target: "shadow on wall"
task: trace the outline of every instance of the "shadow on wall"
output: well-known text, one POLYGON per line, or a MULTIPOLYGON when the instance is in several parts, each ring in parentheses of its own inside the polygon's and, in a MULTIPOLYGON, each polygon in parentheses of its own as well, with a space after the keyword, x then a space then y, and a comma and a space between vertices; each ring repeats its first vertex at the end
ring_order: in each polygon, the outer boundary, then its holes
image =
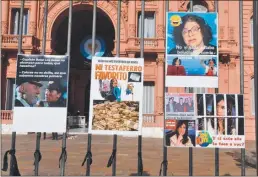
MULTIPOLYGON (((250 152, 246 151, 245 162, 246 169, 247 168, 252 168, 256 169, 256 152, 252 151, 250 152)), ((241 154, 242 153, 238 152, 234 151, 236 152, 226 152, 226 154, 232 157, 233 157, 236 162, 236 165, 240 167, 241 167, 241 154)))
MULTIPOLYGON (((150 174, 148 172, 144 171, 143 172, 142 176, 150 176, 150 174)), ((132 173, 128 176, 138 176, 138 173, 132 173)))

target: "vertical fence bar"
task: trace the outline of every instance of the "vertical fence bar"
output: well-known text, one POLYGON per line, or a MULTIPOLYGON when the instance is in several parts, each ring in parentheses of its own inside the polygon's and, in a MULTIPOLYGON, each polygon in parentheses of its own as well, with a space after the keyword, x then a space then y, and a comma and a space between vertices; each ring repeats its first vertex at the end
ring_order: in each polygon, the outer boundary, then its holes
MULTIPOLYGON (((40 146, 41 133, 39 132, 38 131, 36 138, 36 150, 34 154, 35 158, 35 162, 34 173, 35 176, 38 176, 39 167, 39 163, 41 159, 40 146)), ((45 55, 46 45, 46 38, 47 26, 47 22, 48 6, 48 0, 45 0, 44 11, 44 20, 43 33, 42 50, 41 54, 44 55, 45 55)))
POLYGON ((46 38, 47 26, 47 22, 48 8, 48 0, 45 0, 44 11, 44 20, 43 35, 42 50, 42 55, 45 55, 46 45, 46 38))
POLYGON ((19 24, 19 32, 18 47, 18 54, 21 54, 22 48, 22 44, 23 30, 23 20, 24 8, 25 0, 21 0, 21 6, 19 24))
MULTIPOLYGON (((92 57, 95 56, 95 47, 96 31, 96 16, 97 0, 93 0, 93 15, 92 32, 92 57)), ((91 154, 91 147, 92 135, 90 132, 88 135, 88 139, 87 152, 91 154)), ((90 176, 90 166, 92 162, 92 159, 88 159, 86 165, 86 176, 90 176)))
MULTIPOLYGON (((193 148, 191 147, 189 147, 189 176, 193 176, 193 148)), ((193 0, 191 0, 190 3, 190 12, 193 12, 193 0)))
MULTIPOLYGON (((215 176, 219 176, 219 148, 215 148, 215 176)), ((219 7, 218 3, 220 2, 216 1, 215 2, 215 11, 218 12, 219 8, 219 7)), ((215 93, 218 93, 219 91, 219 89, 217 88, 215 88, 215 93)))
MULTIPOLYGON (((20 17, 19 26, 19 30, 18 47, 18 54, 21 54, 22 49, 22 45, 23 29, 23 20, 24 8, 25 0, 22 0, 21 2, 20 17)), ((15 158, 17 157, 13 156, 11 156, 10 161, 10 170, 9 175, 12 176, 13 176, 15 172, 14 171, 13 167, 16 159, 15 158)), ((14 155, 15 155, 16 138, 16 132, 12 132, 12 139, 11 146, 11 150, 14 151, 14 155)))
MULTIPOLYGON (((3 66, 3 63, 2 50, 0 50, 0 58, 1 56, 0 61, 0 65, 3 66)), ((2 28, 0 28, 0 35, 1 33, 0 37, 0 41, 2 41, 2 28)), ((3 19, 2 14, 2 13, 0 13, 0 20, 2 23, 2 17, 3 19)), ((2 0, 0 3, 0 9, 2 9, 2 0)), ((2 76, 2 67, 0 67, 0 72, 2 76)), ((2 48, 2 42, 0 42, 0 48, 2 48)), ((0 104, 0 108, 2 104, 2 103, 1 101, 0 104)), ((1 144, 0 147, 1 148, 2 148, 1 144)))
MULTIPOLYGON (((90 167, 91 163, 90 163, 89 159, 87 159, 86 168, 86 176, 90 176, 90 167)), ((88 138, 87 149, 88 152, 91 152, 91 139, 92 135, 90 134, 88 134, 88 138)))
MULTIPOLYGON (((163 163, 162 161, 163 166, 161 167, 164 168, 159 170, 163 170, 163 176, 167 176, 167 164, 168 166, 167 159, 167 148, 165 144, 166 143, 166 139, 165 124, 165 115, 166 117, 165 112, 166 114, 165 105, 165 100, 164 98, 163 101, 163 107, 164 117, 163 121, 164 119, 163 128, 163 163)), ((166 69, 166 60, 167 56, 166 55, 166 51, 165 54, 165 61, 163 66, 164 68, 164 89, 163 87, 164 91, 164 97, 165 99, 166 92, 166 71, 165 73, 166 69)), ((169 1, 165 1, 165 25, 167 22, 167 12, 169 12, 169 1)), ((165 43, 165 50, 166 48, 166 41, 165 43)), ((166 28, 165 31, 167 30, 166 28)))
MULTIPOLYGON (((117 35, 116 37, 117 41, 116 41, 117 43, 116 48, 117 46, 116 55, 118 57, 120 57, 120 29, 121 13, 121 0, 118 0, 117 9, 117 31, 116 35, 117 35)), ((113 138, 113 149, 112 156, 113 154, 112 170, 112 176, 116 176, 116 160, 117 144, 117 135, 114 135, 113 138)))
MULTIPOLYGON (((69 3, 69 11, 68 26, 68 30, 67 47, 67 51, 66 55, 68 56, 68 84, 69 82, 70 65, 70 57, 71 45, 71 41, 72 25, 72 12, 73 0, 70 0, 69 3)), ((65 174, 65 165, 67 157, 66 146, 67 132, 63 133, 62 142, 62 156, 61 163, 60 176, 64 176, 65 174)), ((69 97, 67 100, 68 103, 69 99, 69 97)), ((68 87, 67 89, 69 89, 68 87)), ((68 93, 68 90, 67 91, 68 93)))
MULTIPOLYGON (((239 20, 240 18, 239 27, 239 31, 240 33, 239 38, 240 62, 240 93, 243 94, 244 94, 244 66, 243 49, 243 1, 239 1, 239 20)), ((245 176, 245 148, 241 148, 241 176, 245 176)))
POLYGON ((34 171, 34 175, 37 176, 38 176, 39 164, 40 158, 41 160, 40 147, 40 142, 41 134, 42 133, 38 132, 36 138, 36 150, 34 154, 35 159, 34 166, 35 164, 34 171))
MULTIPOLYGON (((141 0, 141 28, 140 35, 141 33, 140 46, 140 57, 143 58, 144 58, 144 27, 145 11, 145 0, 141 0)), ((138 137, 138 176, 142 176, 143 171, 142 156, 142 137, 140 134, 138 137)))
MULTIPOLYGON (((258 98, 258 70, 257 72, 258 66, 258 32, 257 34, 258 26, 258 8, 258 4, 257 0, 253 0, 253 23, 254 45, 254 82, 255 88, 254 86, 255 94, 255 124, 256 142, 256 162, 258 162, 258 100, 257 102, 258 98)), ((256 166, 256 174, 258 177, 258 166, 256 166)))

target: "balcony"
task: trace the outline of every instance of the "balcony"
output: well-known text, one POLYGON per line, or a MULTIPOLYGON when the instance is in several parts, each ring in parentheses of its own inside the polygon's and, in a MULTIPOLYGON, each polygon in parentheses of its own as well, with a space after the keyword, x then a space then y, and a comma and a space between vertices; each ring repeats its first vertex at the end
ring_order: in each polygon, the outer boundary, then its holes
POLYGON ((12 124, 13 122, 13 111, 11 110, 1 110, 1 118, 2 124, 12 124))
MULTIPOLYGON (((165 42, 163 38, 144 38, 144 51, 147 52, 164 52, 165 48, 165 42)), ((139 52, 140 51, 141 39, 139 38, 129 38, 128 40, 128 44, 129 44, 127 49, 126 50, 126 51, 130 51, 139 52)))
MULTIPOLYGON (((2 37, 2 42, 1 40, 2 45, 2 49, 16 49, 17 51, 18 47, 19 35, 13 35, 7 34, 3 34, 2 37)), ((35 41, 36 43, 34 36, 28 35, 23 35, 22 44, 22 49, 32 50, 34 45, 35 45, 35 41)))

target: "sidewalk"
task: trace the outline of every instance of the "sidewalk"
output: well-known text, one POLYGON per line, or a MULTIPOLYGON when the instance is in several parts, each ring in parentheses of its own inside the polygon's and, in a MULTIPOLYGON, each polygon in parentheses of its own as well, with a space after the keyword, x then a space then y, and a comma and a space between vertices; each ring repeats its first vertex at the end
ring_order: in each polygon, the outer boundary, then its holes
MULTIPOLYGON (((117 163, 117 170, 116 175, 125 176, 132 176, 137 174, 137 158, 138 142, 137 138, 119 137, 118 138, 117 163)), ((106 166, 112 151, 112 136, 102 136, 92 135, 92 145, 93 163, 91 167, 91 175, 96 175, 101 176, 105 175, 112 176, 112 167, 108 168, 106 166)), ((87 149, 87 135, 79 135, 74 139, 67 139, 67 154, 68 156, 66 164, 65 175, 84 176, 86 172, 86 167, 81 166, 83 160, 87 149)), ((39 175, 42 176, 54 175, 59 176, 60 172, 58 159, 61 153, 61 147, 62 143, 61 136, 59 141, 51 140, 51 136, 49 133, 46 140, 41 139, 41 150, 42 158, 39 169, 39 175)), ((17 135, 16 140, 16 155, 21 175, 23 176, 28 175, 33 176, 34 174, 33 170, 34 154, 36 143, 36 134, 31 134, 29 135, 17 135)), ((144 176, 155 176, 159 175, 160 164, 162 161, 163 156, 162 147, 162 139, 147 138, 143 138, 142 143, 144 176)), ((168 148, 168 167, 167 176, 175 175, 173 176, 180 175, 188 176, 188 154, 189 150, 186 148, 168 148)), ((215 174, 214 171, 214 149, 193 149, 193 175, 203 175, 210 176, 215 174)), ((227 174, 238 176, 241 176, 240 150, 220 149, 220 176, 227 174)), ((255 176, 256 172, 255 165, 255 156, 249 157, 251 153, 255 153, 255 142, 247 142, 247 152, 246 152, 248 163, 246 161, 246 176, 255 176)), ((11 147, 11 135, 2 135, 2 162, 4 153, 7 150, 11 147)), ((8 175, 10 172, 2 172, 2 175, 8 175)), ((7 159, 11 159, 9 155, 7 159)))

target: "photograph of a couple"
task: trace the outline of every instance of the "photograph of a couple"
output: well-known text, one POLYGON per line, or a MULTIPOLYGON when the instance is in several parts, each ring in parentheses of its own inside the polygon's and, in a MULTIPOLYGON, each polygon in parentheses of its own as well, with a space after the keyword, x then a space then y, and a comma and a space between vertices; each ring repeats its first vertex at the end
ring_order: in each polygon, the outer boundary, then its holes
POLYGON ((185 112, 183 113, 189 112, 194 113, 194 96, 191 94, 171 94, 166 96, 166 113, 180 113, 185 112))
POLYGON ((217 13, 191 13, 169 12, 167 20, 167 54, 180 55, 217 55, 217 13))
POLYGON ((177 56, 179 57, 172 56, 168 56, 167 59, 167 76, 216 76, 218 75, 217 70, 218 72, 217 65, 217 57, 208 57, 210 58, 204 57, 196 57, 188 56, 190 57, 182 56, 183 57, 177 56))
POLYGON ((16 80, 15 101, 15 107, 66 107, 67 103, 67 85, 66 81, 57 80, 53 81, 32 81, 21 79, 20 78, 16 80))
POLYGON ((195 120, 166 120, 166 126, 168 122, 170 125, 165 127, 166 134, 165 139, 166 146, 175 147, 194 147, 195 145, 195 138, 196 134, 195 125, 195 120), (173 121, 173 123, 171 127, 171 121, 173 121))

